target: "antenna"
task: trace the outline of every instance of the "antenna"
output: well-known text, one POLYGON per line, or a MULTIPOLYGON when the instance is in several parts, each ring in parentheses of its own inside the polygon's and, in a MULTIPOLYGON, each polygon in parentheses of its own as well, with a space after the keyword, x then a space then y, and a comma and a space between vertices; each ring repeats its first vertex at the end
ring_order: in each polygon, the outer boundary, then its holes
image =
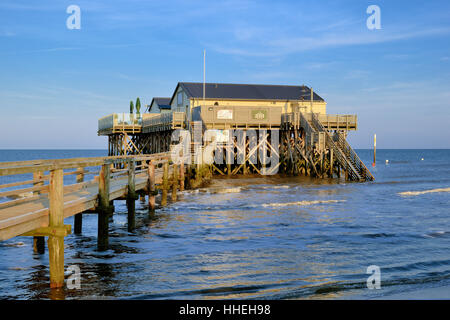
POLYGON ((205 102, 205 84, 206 74, 205 76, 206 68, 206 50, 204 50, 203 59, 203 106, 205 102))

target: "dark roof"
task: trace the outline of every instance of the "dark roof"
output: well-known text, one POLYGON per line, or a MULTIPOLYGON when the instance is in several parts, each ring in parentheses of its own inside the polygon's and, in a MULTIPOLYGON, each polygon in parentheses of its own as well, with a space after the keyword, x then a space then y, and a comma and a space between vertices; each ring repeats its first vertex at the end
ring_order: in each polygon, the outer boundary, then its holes
POLYGON ((170 104, 171 98, 169 97, 154 97, 148 107, 148 112, 150 112, 152 106, 154 101, 158 105, 160 109, 170 109, 170 104))
POLYGON ((170 105, 170 102, 171 98, 169 97, 156 97, 152 99, 159 105, 170 105))
MULTIPOLYGON (((299 100, 303 98, 305 100, 310 100, 311 92, 310 88, 306 86, 280 85, 241 84, 205 83, 205 98, 210 99, 232 99, 255 100, 299 100)), ((175 91, 176 93, 178 86, 182 86, 189 98, 203 98, 203 83, 179 82, 175 91)), ((314 101, 324 101, 321 97, 314 92, 313 97, 314 101)))

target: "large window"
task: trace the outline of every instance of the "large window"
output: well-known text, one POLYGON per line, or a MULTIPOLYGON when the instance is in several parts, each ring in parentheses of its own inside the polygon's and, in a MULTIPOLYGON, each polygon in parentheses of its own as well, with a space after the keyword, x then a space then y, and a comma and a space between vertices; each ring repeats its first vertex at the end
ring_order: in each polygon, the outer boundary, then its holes
POLYGON ((181 93, 180 91, 177 95, 177 104, 178 106, 182 105, 183 101, 182 91, 181 93))

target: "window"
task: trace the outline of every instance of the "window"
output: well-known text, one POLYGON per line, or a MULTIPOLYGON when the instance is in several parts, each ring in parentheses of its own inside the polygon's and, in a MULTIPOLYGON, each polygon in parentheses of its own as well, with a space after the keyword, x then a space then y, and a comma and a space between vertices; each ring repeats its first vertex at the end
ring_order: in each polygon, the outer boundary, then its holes
POLYGON ((180 105, 182 104, 183 100, 182 92, 179 92, 177 96, 177 104, 180 105))

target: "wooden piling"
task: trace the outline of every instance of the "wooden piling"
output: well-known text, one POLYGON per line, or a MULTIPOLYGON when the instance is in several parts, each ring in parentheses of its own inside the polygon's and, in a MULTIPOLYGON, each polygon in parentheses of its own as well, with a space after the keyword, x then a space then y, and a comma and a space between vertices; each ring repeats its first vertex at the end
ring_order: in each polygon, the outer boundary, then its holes
POLYGON ((34 237, 33 238, 33 251, 36 253, 40 254, 44 254, 45 252, 45 237, 40 236, 36 236, 34 237))
POLYGON ((334 167, 333 169, 334 161, 334 153, 333 149, 330 149, 330 170, 329 174, 330 178, 333 178, 333 173, 334 167))
POLYGON ((376 165, 376 134, 374 134, 374 146, 373 155, 374 159, 373 157, 373 162, 372 166, 375 167, 376 165))
MULTIPOLYGON (((82 232, 82 213, 79 213, 74 216, 74 233, 77 234, 81 234, 82 232)), ((78 183, 82 183, 84 180, 84 168, 79 168, 77 169, 78 173, 76 177, 76 182, 78 183)))
POLYGON ((155 209, 155 189, 155 166, 152 160, 149 164, 148 169, 148 201, 149 209, 152 213, 155 209))
MULTIPOLYGON (((63 199, 64 195, 63 176, 63 169, 58 169, 50 171, 49 198, 49 226, 52 228, 64 228, 64 224, 63 199)), ((48 240, 50 275, 50 288, 56 288, 64 286, 64 236, 59 235, 49 235, 48 240)))
MULTIPOLYGON (((33 238, 33 251, 36 253, 40 254, 44 254, 45 252, 45 237, 40 236, 36 236, 34 237, 33 238)), ((39 171, 33 173, 33 180, 35 181, 33 184, 35 187, 44 185, 44 181, 40 181, 43 177, 43 172, 39 171)), ((40 194, 40 191, 35 191, 34 194, 40 194)))
POLYGON ((184 164, 185 163, 181 162, 180 167, 180 191, 184 191, 185 187, 185 171, 184 164))
POLYGON ((131 159, 128 164, 128 185, 127 200, 126 200, 128 212, 128 231, 132 231, 135 227, 135 202, 138 198, 136 194, 135 185, 135 163, 133 159, 131 159))
POLYGON ((104 164, 100 172, 98 180, 99 180, 99 190, 98 225, 98 238, 97 240, 98 250, 101 251, 107 250, 109 241, 109 233, 108 235, 109 228, 110 204, 109 196, 110 184, 110 167, 108 164, 104 164))
POLYGON ((192 188, 191 179, 193 178, 192 169, 192 165, 190 164, 188 164, 186 170, 186 172, 187 176, 185 180, 186 180, 185 188, 187 189, 191 189, 192 188))
POLYGON ((168 182, 169 176, 169 163, 167 162, 165 162, 163 166, 163 184, 161 201, 161 205, 163 206, 167 205, 167 197, 169 186, 169 180, 168 182))
POLYGON ((172 192, 172 196, 171 198, 174 203, 177 199, 177 195, 178 179, 178 165, 174 164, 173 165, 173 177, 172 192))

